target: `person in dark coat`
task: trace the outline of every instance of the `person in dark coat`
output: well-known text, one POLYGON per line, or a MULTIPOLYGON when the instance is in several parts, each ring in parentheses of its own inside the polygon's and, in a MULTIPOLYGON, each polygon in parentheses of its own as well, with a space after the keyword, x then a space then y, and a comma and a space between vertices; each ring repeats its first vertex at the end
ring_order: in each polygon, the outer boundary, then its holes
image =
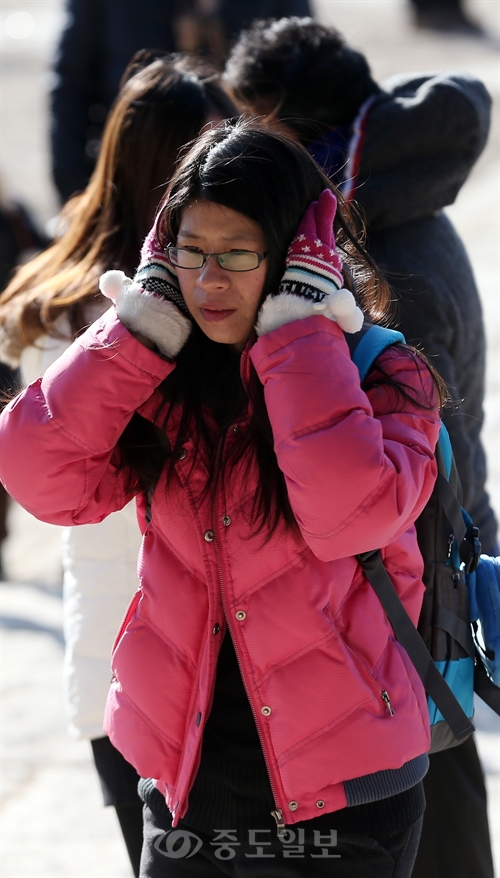
POLYGON ((230 44, 242 28, 261 16, 310 15, 309 0, 223 0, 131 0, 66 0, 66 19, 57 50, 54 67, 54 83, 51 93, 51 137, 52 171, 55 184, 63 203, 76 192, 85 188, 95 165, 105 120, 119 88, 121 77, 133 54, 144 47, 166 51, 186 51, 208 55, 212 61, 223 65, 230 44))
MULTIPOLYGON (((481 438, 485 372, 485 339, 481 303, 465 247, 442 209, 454 201, 485 145, 489 129, 491 100, 484 85, 472 76, 452 73, 399 75, 377 85, 363 55, 349 47, 337 31, 307 19, 292 18, 274 22, 259 22, 241 35, 227 62, 225 78, 242 108, 264 117, 300 140, 350 199, 356 200, 365 216, 367 228, 367 250, 387 276, 396 295, 395 320, 408 342, 420 346, 448 384, 453 403, 444 413, 464 491, 464 503, 480 530, 484 552, 497 554, 497 522, 485 488, 486 464, 481 438)), ((485 783, 473 738, 456 748, 433 755, 425 783, 428 809, 413 878, 471 878, 494 878, 487 818, 485 783)))

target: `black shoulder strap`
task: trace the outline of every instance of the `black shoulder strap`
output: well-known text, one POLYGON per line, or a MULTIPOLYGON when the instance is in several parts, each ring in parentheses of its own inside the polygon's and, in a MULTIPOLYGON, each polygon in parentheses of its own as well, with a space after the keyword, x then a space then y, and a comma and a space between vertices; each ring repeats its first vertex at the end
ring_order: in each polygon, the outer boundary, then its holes
POLYGON ((463 710, 435 664, 424 642, 405 609, 383 564, 380 550, 357 555, 367 577, 386 612, 397 639, 407 652, 419 675, 428 694, 433 700, 458 741, 462 741, 474 731, 474 726, 463 710))

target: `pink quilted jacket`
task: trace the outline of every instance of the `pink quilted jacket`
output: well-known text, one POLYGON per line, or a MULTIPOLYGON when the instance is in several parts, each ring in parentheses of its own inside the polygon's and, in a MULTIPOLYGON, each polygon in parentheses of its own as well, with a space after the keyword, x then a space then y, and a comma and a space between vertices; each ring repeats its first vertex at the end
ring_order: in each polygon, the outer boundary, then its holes
MULTIPOLYGON (((300 539, 281 529, 268 542, 253 534, 248 520, 256 482, 238 471, 220 482, 215 498, 204 491, 207 470, 201 453, 193 460, 193 442, 187 442, 176 464, 176 473, 168 492, 162 478, 153 496, 151 523, 144 524, 145 497, 137 498, 144 535, 139 561, 141 586, 130 605, 112 652, 113 679, 107 705, 106 729, 114 743, 143 776, 156 778, 176 821, 186 812, 188 794, 199 764, 203 727, 210 711, 218 652, 228 624, 261 739, 276 804, 287 824, 346 807, 345 781, 400 766, 428 750, 428 715, 423 687, 403 649, 395 641, 385 614, 355 560, 356 553, 383 546, 386 565, 412 619, 417 620, 423 595, 422 562, 412 524, 430 495, 436 474, 433 453, 439 430, 438 413, 401 403, 387 385, 363 393, 341 329, 320 315, 282 327, 262 337, 242 354, 244 375, 250 357, 263 384, 279 462, 301 533, 300 539)), ((8 492, 32 513, 45 521, 66 525, 98 521, 130 500, 124 474, 116 472, 117 440, 134 411, 151 418, 157 404, 155 389, 175 366, 144 347, 127 332, 111 309, 71 346, 63 356, 3 411, 0 422, 0 474, 8 492)), ((381 356, 385 372, 417 391, 432 388, 428 371, 406 354, 391 348, 381 356)), ((229 454, 237 431, 246 427, 244 418, 230 429, 220 450, 222 460, 229 454)))

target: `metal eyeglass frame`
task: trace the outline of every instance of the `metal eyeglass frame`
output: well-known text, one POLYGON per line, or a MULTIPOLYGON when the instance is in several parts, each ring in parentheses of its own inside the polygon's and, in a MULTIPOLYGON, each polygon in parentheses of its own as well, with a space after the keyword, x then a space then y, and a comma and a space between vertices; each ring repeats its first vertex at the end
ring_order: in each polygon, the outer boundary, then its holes
POLYGON ((235 250, 231 251, 203 253, 176 246, 170 243, 165 249, 168 260, 173 267, 183 270, 199 270, 205 265, 209 257, 215 257, 220 268, 227 271, 233 271, 239 273, 255 270, 260 267, 261 262, 268 256, 268 250, 262 253, 258 253, 254 251, 242 250, 235 250), (251 268, 245 269, 231 269, 221 264, 219 257, 229 256, 232 253, 238 253, 248 253, 256 256, 258 260, 257 265, 251 268), (201 258, 201 264, 197 266, 181 266, 172 261, 170 253, 174 249, 191 253, 201 258))

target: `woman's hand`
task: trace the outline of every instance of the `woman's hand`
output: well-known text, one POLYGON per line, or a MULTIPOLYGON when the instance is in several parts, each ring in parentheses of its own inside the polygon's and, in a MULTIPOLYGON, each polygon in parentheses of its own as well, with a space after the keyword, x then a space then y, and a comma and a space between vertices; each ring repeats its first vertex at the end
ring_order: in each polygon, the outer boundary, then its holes
POLYGON ((141 343, 153 350, 158 349, 160 353, 169 358, 176 357, 190 335, 192 325, 187 307, 181 294, 175 273, 157 239, 156 222, 144 243, 141 253, 141 262, 133 280, 129 278, 121 271, 109 271, 102 275, 98 284, 102 294, 115 301, 117 314, 120 320, 141 343))
POLYGON ((320 313, 329 319, 337 322, 344 332, 354 333, 361 329, 363 322, 363 315, 350 291, 343 288, 342 262, 337 252, 333 226, 337 203, 335 196, 329 189, 325 189, 317 201, 311 203, 300 223, 295 237, 289 247, 286 259, 286 269, 277 294, 268 296, 260 309, 256 329, 259 336, 287 323, 320 313))

